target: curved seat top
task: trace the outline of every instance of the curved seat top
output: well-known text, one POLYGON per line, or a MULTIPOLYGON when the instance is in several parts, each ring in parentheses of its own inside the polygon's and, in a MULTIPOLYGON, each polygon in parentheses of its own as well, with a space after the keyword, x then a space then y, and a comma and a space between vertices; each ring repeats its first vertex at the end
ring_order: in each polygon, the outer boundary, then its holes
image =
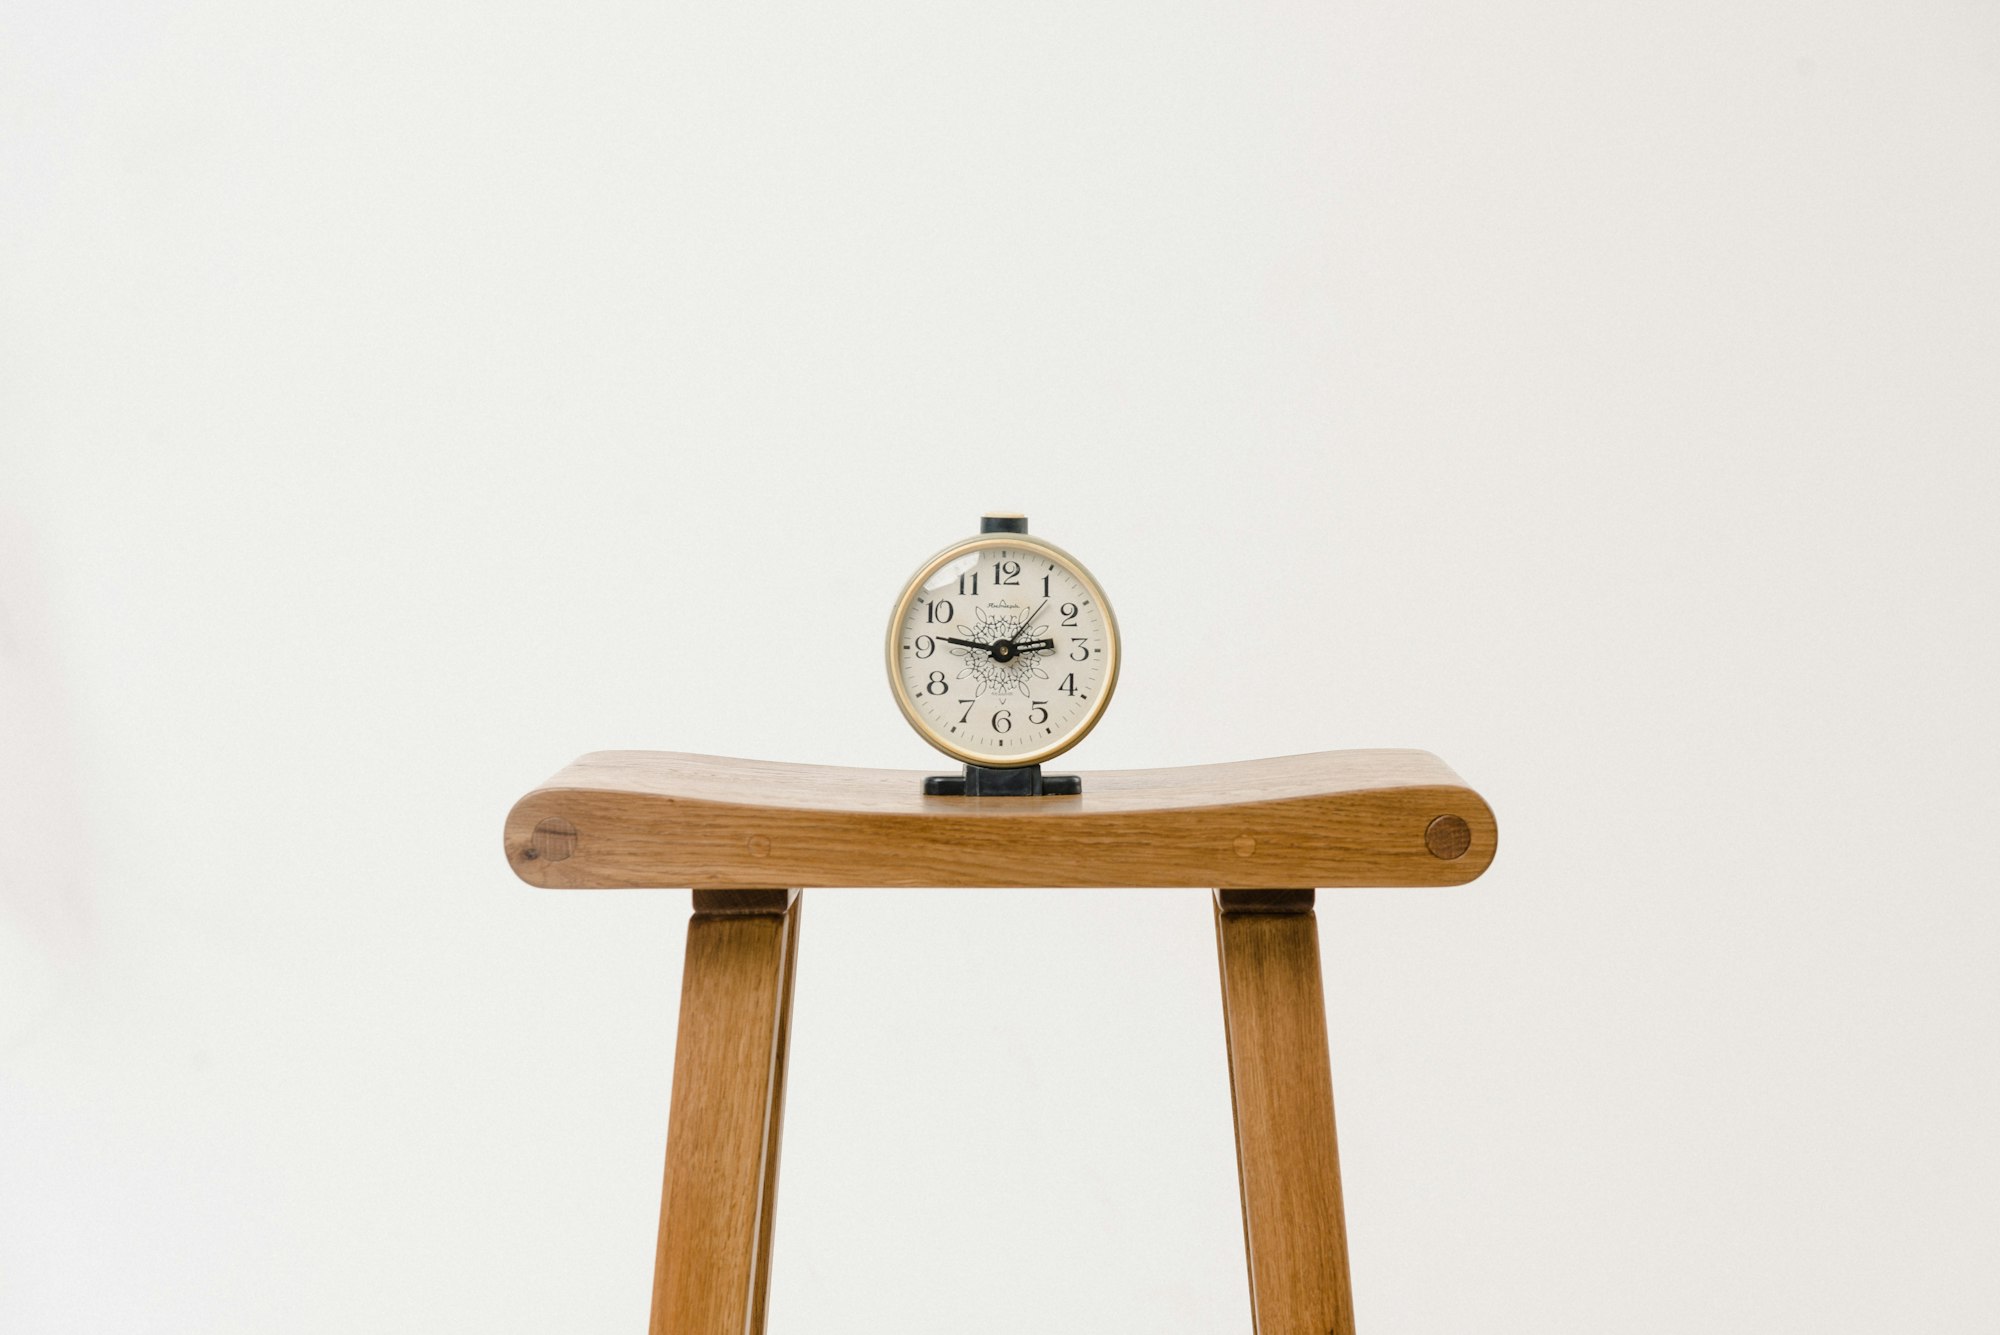
POLYGON ((1084 773, 1081 796, 936 797, 921 792, 926 771, 816 766, 652 751, 608 751, 585 755, 521 799, 507 817, 505 853, 520 879, 547 888, 1098 887, 1308 888, 1455 885, 1475 879, 1494 858, 1498 827, 1488 804, 1436 756, 1417 750, 1345 750, 1213 765, 1084 773))

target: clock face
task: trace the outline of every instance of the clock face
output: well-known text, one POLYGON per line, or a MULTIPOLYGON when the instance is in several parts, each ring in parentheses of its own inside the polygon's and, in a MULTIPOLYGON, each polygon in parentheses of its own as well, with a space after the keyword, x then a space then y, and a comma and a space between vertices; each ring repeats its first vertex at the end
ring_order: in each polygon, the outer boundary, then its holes
POLYGON ((1058 754, 1082 738, 1096 722, 1116 685, 1119 652, 1116 623, 1101 590, 1083 567, 1060 549, 1021 533, 992 533, 959 544, 931 559, 905 589, 890 624, 889 657, 891 683, 906 719, 934 746, 967 763, 1001 767, 1029 765, 1058 754))

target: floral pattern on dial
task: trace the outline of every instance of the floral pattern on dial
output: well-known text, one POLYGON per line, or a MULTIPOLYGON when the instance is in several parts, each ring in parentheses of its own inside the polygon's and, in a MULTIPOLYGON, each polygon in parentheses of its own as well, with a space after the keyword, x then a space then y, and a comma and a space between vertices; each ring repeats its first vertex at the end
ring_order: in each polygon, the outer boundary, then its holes
MULTIPOLYGON (((988 694, 1017 694, 1030 699, 1033 679, 1050 680, 1038 661, 1053 655, 1052 647, 1030 651, 1003 663, 983 649, 955 645, 950 652, 968 663, 956 674, 959 679, 971 678, 975 698, 988 694)), ((987 645, 1003 640, 1018 641, 1034 639, 1025 623, 1032 609, 1022 608, 1011 618, 1003 614, 997 615, 982 607, 975 610, 974 624, 956 626, 961 636, 987 645)))

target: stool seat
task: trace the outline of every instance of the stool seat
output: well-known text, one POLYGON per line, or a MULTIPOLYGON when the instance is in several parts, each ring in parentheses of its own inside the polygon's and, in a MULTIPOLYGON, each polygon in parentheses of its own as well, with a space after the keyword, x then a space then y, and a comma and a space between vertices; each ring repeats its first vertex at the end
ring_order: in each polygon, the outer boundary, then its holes
POLYGON ((544 888, 1199 887, 1215 889, 1443 886, 1467 883, 1486 869, 1494 857, 1498 827, 1487 803, 1438 758, 1421 750, 1341 750, 1212 765, 1085 773, 1080 796, 948 797, 923 794, 924 771, 804 765, 656 751, 609 751, 587 754, 520 799, 505 823, 505 854, 520 879, 544 888))

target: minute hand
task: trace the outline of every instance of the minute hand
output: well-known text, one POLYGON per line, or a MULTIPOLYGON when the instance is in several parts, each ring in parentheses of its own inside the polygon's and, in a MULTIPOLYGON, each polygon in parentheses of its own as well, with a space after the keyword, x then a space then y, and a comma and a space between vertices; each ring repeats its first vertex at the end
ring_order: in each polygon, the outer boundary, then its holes
POLYGON ((937 637, 945 642, 991 653, 993 646, 989 644, 955 637, 937 637))

